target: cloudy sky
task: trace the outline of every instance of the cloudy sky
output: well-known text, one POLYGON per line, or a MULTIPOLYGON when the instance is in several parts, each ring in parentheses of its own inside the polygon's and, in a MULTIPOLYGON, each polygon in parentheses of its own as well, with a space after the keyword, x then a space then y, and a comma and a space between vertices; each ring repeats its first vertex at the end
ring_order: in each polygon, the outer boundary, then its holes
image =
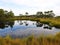
POLYGON ((37 11, 41 11, 45 12, 43 11, 53 10, 56 15, 60 15, 60 0, 0 0, 0 8, 2 8, 9 11, 10 10, 11 10, 16 14, 14 15, 25 14, 25 12, 28 12, 30 14, 36 14, 37 11))

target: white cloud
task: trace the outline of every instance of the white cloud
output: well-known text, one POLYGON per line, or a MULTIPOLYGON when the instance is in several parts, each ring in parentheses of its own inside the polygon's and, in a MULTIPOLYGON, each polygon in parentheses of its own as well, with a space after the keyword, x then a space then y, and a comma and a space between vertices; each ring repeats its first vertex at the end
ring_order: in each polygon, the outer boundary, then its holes
POLYGON ((54 5, 60 1, 58 0, 8 0, 10 1, 6 0, 2 0, 2 1, 10 3, 14 3, 18 5, 22 5, 31 6, 39 6, 37 7, 44 6, 42 7, 46 6, 49 6, 54 5))
POLYGON ((18 12, 18 11, 22 13, 23 12, 27 11, 32 14, 33 13, 40 10, 42 11, 49 10, 55 10, 53 11, 57 14, 58 12, 60 14, 59 12, 60 6, 59 7, 60 1, 58 0, 2 0, 3 2, 8 3, 13 3, 17 5, 21 5, 28 6, 24 8, 26 9, 20 9, 20 11, 17 7, 17 9, 10 8, 15 12, 18 12), (27 7, 28 7, 28 8, 27 9, 27 7), (17 11, 15 11, 15 10, 16 10, 17 11))

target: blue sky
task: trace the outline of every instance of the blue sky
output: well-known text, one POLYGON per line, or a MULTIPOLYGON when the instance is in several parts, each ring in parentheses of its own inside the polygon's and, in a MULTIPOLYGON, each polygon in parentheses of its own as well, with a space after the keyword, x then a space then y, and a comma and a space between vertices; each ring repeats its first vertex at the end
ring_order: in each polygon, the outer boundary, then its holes
POLYGON ((56 15, 60 15, 60 0, 0 0, 0 8, 2 8, 9 11, 11 10, 16 14, 14 15, 25 14, 25 12, 28 12, 30 14, 36 14, 37 11, 41 11, 45 12, 43 11, 53 10, 56 15))

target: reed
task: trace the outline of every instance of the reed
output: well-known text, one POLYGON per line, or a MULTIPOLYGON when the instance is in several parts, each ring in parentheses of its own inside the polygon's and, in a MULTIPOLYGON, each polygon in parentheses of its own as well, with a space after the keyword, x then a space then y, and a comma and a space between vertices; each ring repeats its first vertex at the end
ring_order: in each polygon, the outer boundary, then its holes
POLYGON ((20 39, 22 38, 18 38, 14 39, 9 36, 3 37, 5 38, 1 37, 0 38, 0 45, 60 45, 60 33, 58 33, 54 36, 52 36, 52 35, 44 37, 45 36, 41 36, 37 38, 33 36, 31 36, 24 38, 20 39))

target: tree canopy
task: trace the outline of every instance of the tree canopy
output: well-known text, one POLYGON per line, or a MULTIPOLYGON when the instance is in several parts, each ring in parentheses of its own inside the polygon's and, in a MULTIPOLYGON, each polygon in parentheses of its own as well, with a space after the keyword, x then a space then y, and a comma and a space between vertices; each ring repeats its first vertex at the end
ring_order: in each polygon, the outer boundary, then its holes
POLYGON ((4 18, 9 17, 7 18, 12 17, 14 16, 14 15, 13 11, 8 11, 10 12, 6 11, 8 10, 0 9, 0 19, 2 17, 6 17, 4 18))

